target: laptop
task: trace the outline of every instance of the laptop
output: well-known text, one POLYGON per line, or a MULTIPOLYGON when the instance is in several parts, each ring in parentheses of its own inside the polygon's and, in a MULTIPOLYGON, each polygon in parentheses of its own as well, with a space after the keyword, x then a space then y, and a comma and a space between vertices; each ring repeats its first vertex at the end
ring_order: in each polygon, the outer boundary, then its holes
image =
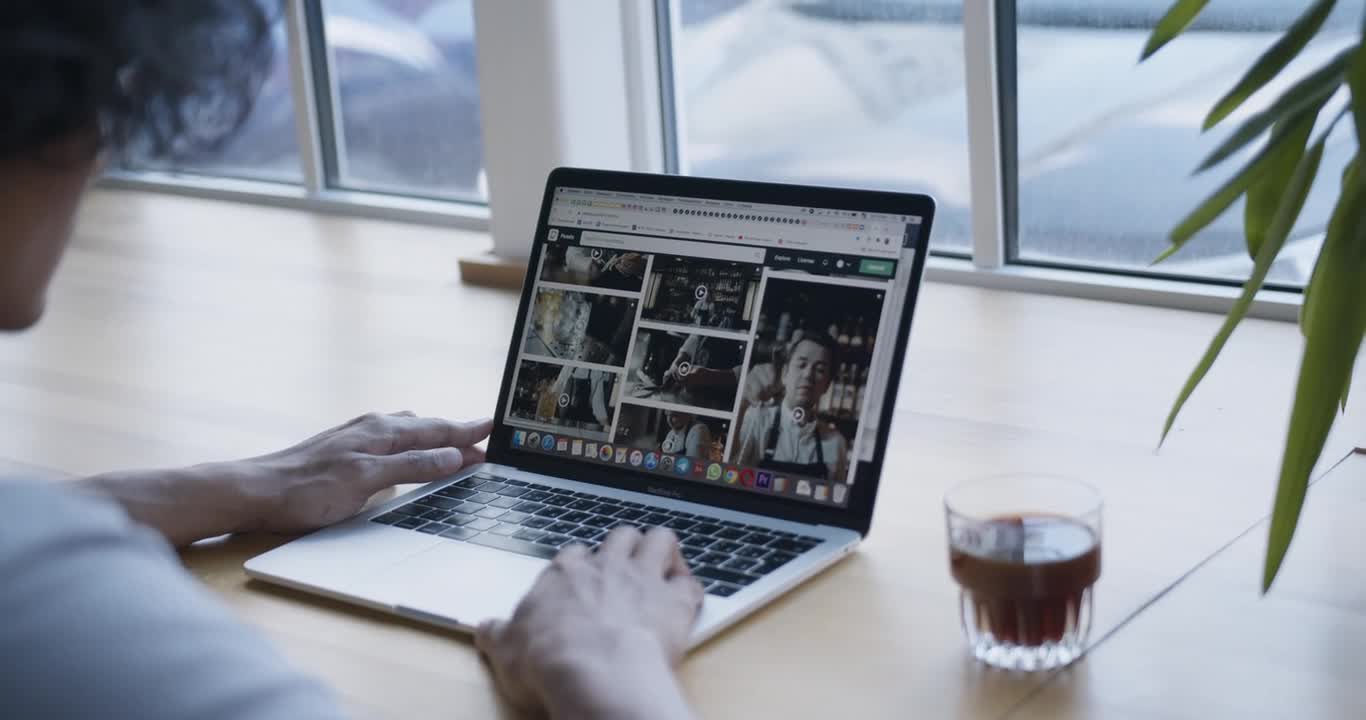
POLYGON ((707 595, 690 642, 696 645, 851 553, 869 531, 935 205, 930 196, 562 168, 550 173, 506 363, 485 463, 427 485, 247 561, 248 576, 467 632, 486 619, 508 617, 550 559, 570 542, 596 547, 614 526, 670 527, 707 595))

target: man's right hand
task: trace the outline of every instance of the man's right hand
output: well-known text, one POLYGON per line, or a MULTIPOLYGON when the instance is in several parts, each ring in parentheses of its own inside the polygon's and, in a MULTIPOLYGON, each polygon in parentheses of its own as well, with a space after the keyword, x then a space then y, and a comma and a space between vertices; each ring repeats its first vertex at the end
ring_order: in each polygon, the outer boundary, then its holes
POLYGON ((512 703, 523 710, 544 710, 554 717, 633 718, 691 718, 671 670, 682 657, 705 594, 692 576, 671 530, 656 528, 643 535, 633 528, 619 528, 611 532, 595 554, 582 545, 567 546, 547 568, 518 607, 510 621, 490 621, 479 628, 475 642, 487 658, 502 689, 512 703))
POLYGON ((777 368, 770 363, 760 363, 751 367, 744 384, 744 399, 747 404, 760 405, 780 395, 783 389, 777 368))

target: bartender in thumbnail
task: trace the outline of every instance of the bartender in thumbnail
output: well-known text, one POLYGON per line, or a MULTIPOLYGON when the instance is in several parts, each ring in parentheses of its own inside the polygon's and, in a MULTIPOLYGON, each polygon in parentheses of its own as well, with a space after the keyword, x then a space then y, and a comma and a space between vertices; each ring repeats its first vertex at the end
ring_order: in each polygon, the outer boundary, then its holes
POLYGON ((692 414, 674 410, 668 410, 665 415, 669 429, 664 439, 660 444, 659 449, 663 454, 676 454, 694 458, 709 458, 712 441, 711 432, 707 425, 699 420, 692 414))
POLYGON ((606 371, 565 365, 548 391, 542 397, 552 397, 558 408, 560 421, 573 423, 582 428, 603 429, 609 425, 611 410, 612 375, 606 371))
POLYGON ((844 436, 832 426, 818 417, 817 405, 832 383, 838 348, 834 339, 819 331, 799 330, 792 337, 781 372, 782 395, 768 403, 751 407, 743 413, 736 464, 769 470, 777 474, 820 478, 839 482, 845 477, 848 445, 844 436))

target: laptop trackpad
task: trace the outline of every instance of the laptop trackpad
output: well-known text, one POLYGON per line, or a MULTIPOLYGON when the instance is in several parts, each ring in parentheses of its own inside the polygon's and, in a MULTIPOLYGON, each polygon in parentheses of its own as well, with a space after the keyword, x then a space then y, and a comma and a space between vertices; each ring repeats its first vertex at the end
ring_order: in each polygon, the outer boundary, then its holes
POLYGON ((548 563, 543 560, 458 542, 442 542, 377 573, 368 585, 372 595, 390 599, 400 612, 420 619, 473 629, 486 619, 510 617, 516 606, 548 563))

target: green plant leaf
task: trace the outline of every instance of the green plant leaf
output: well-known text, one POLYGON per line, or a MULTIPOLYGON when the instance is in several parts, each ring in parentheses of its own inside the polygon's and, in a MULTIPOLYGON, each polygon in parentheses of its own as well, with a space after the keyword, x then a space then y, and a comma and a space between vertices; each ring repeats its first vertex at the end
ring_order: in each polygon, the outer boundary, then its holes
POLYGON ((1320 456, 1349 381, 1366 328, 1366 284, 1360 281, 1366 274, 1366 201, 1360 174, 1354 172, 1351 187, 1344 187, 1330 223, 1315 279, 1316 310, 1307 316, 1306 339, 1270 526, 1262 584, 1265 593, 1275 579, 1294 535, 1312 472, 1320 456))
POLYGON ((1356 360, 1366 331, 1366 241, 1366 187, 1359 163, 1361 143, 1366 137, 1366 53, 1362 50, 1347 75, 1358 141, 1358 155, 1350 162, 1341 192, 1330 219, 1324 243, 1311 278, 1312 306, 1308 294, 1302 316, 1305 345, 1269 531, 1262 586, 1265 593, 1274 581, 1294 535, 1312 471, 1316 465, 1339 409, 1344 406, 1356 360))
MULTIPOLYGON (((1359 147, 1366 141, 1366 45, 1359 46, 1354 59, 1347 71, 1346 81, 1351 94, 1355 128, 1359 147)), ((1362 34, 1366 38, 1366 14, 1364 12, 1362 34)))
MULTIPOLYGON (((1315 310, 1313 289, 1316 284, 1316 280, 1323 257, 1321 252, 1311 272, 1309 280, 1304 288, 1300 315, 1300 326, 1303 334, 1308 326, 1308 318, 1315 310)), ((1348 162, 1342 174, 1341 187, 1345 189, 1351 185, 1357 168, 1359 155, 1354 155, 1352 159, 1348 162)))
POLYGON ((1303 49, 1319 30, 1335 6, 1336 0, 1318 0, 1299 17, 1287 30, 1253 65, 1234 87, 1215 104, 1204 121, 1202 129, 1208 131, 1241 105, 1245 100, 1263 87, 1288 65, 1303 49))
POLYGON ((1141 54, 1140 61, 1145 60, 1162 47, 1187 29, 1194 21, 1210 0, 1177 0, 1155 26, 1141 54))
POLYGON ((1249 255, 1255 259, 1277 211, 1281 199, 1302 157, 1314 124, 1314 119, 1312 115, 1308 120, 1295 123, 1288 132, 1286 140, 1273 148, 1266 160, 1264 169, 1254 180, 1248 188, 1244 216, 1244 229, 1249 255))
POLYGON ((1277 122, 1311 108, 1320 109, 1341 85, 1347 68, 1355 56, 1357 47, 1353 47, 1343 51, 1323 66, 1303 78, 1277 98, 1270 107, 1252 116, 1241 125, 1203 161, 1195 172, 1199 172, 1214 166, 1242 148, 1277 122))
POLYGON ((1300 150, 1300 157, 1278 200, 1274 214, 1254 261, 1254 268, 1239 297, 1229 312, 1223 324, 1182 389, 1166 420, 1159 445, 1165 440, 1182 408, 1219 356, 1228 339, 1246 315, 1257 293, 1262 287, 1275 259, 1280 252, 1303 207, 1305 200, 1317 174, 1327 137, 1327 132, 1306 152, 1300 150))
POLYGON ((1154 265, 1167 259, 1181 249, 1194 235, 1207 226, 1223 213, 1259 179, 1263 176, 1276 153, 1280 152, 1287 141, 1294 140, 1291 145, 1298 145, 1297 154, 1302 152, 1305 139, 1296 139, 1301 133, 1307 137, 1315 122, 1317 110, 1303 112, 1297 119, 1278 125, 1265 146, 1235 174, 1191 212, 1173 229, 1168 240, 1173 244, 1153 261, 1154 265))

